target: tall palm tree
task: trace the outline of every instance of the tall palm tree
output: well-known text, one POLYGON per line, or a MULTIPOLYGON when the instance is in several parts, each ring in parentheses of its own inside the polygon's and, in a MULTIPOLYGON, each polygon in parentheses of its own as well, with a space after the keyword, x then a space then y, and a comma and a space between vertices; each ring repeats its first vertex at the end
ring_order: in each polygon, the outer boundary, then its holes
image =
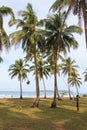
POLYGON ((69 58, 68 58, 64 60, 63 61, 61 71, 62 69, 62 74, 67 75, 68 75, 67 81, 68 85, 69 98, 72 99, 70 91, 70 86, 69 81, 70 77, 74 74, 72 73, 75 73, 76 68, 79 67, 74 63, 76 63, 75 60, 71 60, 70 56, 69 58))
POLYGON ((79 21, 80 22, 78 22, 81 27, 81 20, 83 16, 84 22, 85 33, 86 39, 86 48, 87 46, 87 0, 55 0, 55 1, 51 7, 50 10, 55 11, 59 11, 64 7, 68 5, 68 8, 66 16, 67 17, 71 11, 72 10, 73 10, 73 14, 76 15, 77 13, 79 21))
POLYGON ((11 66, 10 65, 8 72, 9 70, 9 75, 11 75, 11 79, 15 77, 16 76, 18 76, 18 80, 20 81, 20 99, 22 99, 22 83, 24 79, 27 79, 27 74, 29 71, 29 69, 28 66, 29 68, 28 64, 24 64, 23 60, 21 59, 18 60, 16 60, 14 65, 13 63, 11 66))
POLYGON ((10 45, 9 38, 4 28, 3 22, 4 20, 3 21, 3 16, 10 15, 11 17, 10 22, 9 20, 9 24, 10 26, 14 24, 15 17, 14 16, 12 9, 9 7, 4 6, 0 7, 0 49, 1 51, 3 46, 7 49, 8 49, 10 45))
POLYGON ((53 101, 51 105, 52 109, 54 107, 56 107, 56 99, 57 83, 57 67, 58 57, 57 53, 66 52, 70 50, 70 47, 76 48, 78 47, 78 43, 77 42, 74 38, 72 34, 73 33, 81 33, 82 31, 82 29, 76 26, 70 26, 68 27, 64 22, 65 17, 66 13, 64 12, 65 13, 60 14, 62 13, 54 14, 53 15, 46 17, 48 18, 43 20, 46 30, 46 39, 47 49, 53 50, 51 52, 53 56, 54 72, 54 97, 53 101))
POLYGON ((68 81, 69 81, 70 86, 73 86, 71 87, 75 86, 77 91, 77 95, 79 95, 78 86, 79 88, 81 84, 82 84, 80 76, 78 72, 77 71, 73 71, 75 72, 70 76, 68 81))
POLYGON ((26 9, 27 10, 19 11, 19 15, 22 16, 22 19, 17 20, 17 28, 19 27, 22 29, 15 31, 17 32, 14 32, 11 34, 10 35, 11 40, 12 44, 22 44, 22 46, 23 50, 27 52, 34 59, 35 68, 35 72, 36 86, 36 98, 37 96, 36 100, 32 106, 34 107, 38 107, 39 101, 39 83, 38 76, 37 63, 36 56, 37 58, 36 54, 37 56, 37 44, 38 34, 39 36, 38 32, 38 28, 36 27, 38 23, 38 20, 36 16, 34 11, 33 10, 32 5, 29 3, 28 2, 26 9))

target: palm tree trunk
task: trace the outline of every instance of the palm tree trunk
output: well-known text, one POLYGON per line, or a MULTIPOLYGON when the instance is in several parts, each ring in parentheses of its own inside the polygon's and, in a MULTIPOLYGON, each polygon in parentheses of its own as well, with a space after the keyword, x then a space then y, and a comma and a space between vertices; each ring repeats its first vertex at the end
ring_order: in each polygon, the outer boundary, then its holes
POLYGON ((37 66, 36 53, 35 51, 34 56, 35 66, 35 70, 36 74, 35 72, 36 76, 36 99, 32 105, 31 107, 39 107, 39 100, 40 102, 39 95, 40 97, 39 84, 38 73, 37 66))
POLYGON ((54 47, 54 52, 53 50, 54 58, 54 96, 53 101, 51 105, 51 108, 56 108, 56 99, 57 85, 57 58, 58 60, 57 56, 58 46, 55 42, 54 47))
POLYGON ((20 76, 20 99, 22 99, 22 80, 20 76))
POLYGON ((58 91, 58 86, 57 84, 57 89, 56 93, 58 97, 58 100, 61 100, 61 98, 58 91))
POLYGON ((69 99, 71 100, 72 99, 70 91, 70 86, 68 82, 68 87, 69 99))
MULTIPOLYGON (((61 98, 59 94, 58 85, 57 83, 57 89, 56 93, 58 97, 58 100, 61 100, 61 98)), ((57 74, 57 76, 58 76, 58 75, 57 74)), ((57 82, 57 81, 56 80, 56 82, 57 82)))
POLYGON ((36 73, 36 96, 38 99, 40 94, 39 93, 39 81, 37 73, 37 70, 36 73))
MULTIPOLYGON (((68 87, 69 99, 72 100, 71 93, 70 92, 70 88, 69 81, 68 82, 68 87)), ((68 80, 69 80, 70 74, 68 76, 68 80)))
POLYGON ((78 87, 76 86, 77 95, 79 95, 78 87))
POLYGON ((44 90, 44 97, 46 100, 46 89, 45 85, 44 78, 42 78, 43 82, 44 90))
POLYGON ((55 62, 54 73, 54 96, 53 101, 51 105, 51 108, 56 108, 56 98, 57 86, 57 78, 56 69, 56 65, 57 61, 55 62))

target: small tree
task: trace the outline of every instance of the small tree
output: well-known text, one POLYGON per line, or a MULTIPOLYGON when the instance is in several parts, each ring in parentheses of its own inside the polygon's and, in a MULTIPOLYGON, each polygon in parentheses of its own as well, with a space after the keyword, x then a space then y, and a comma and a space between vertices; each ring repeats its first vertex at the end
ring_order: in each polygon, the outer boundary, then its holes
POLYGON ((82 84, 80 76, 78 72, 77 71, 73 71, 75 72, 70 76, 68 81, 69 81, 70 86, 76 86, 77 94, 78 95, 79 95, 78 86, 79 88, 81 84, 82 84))
POLYGON ((11 79, 16 76, 18 76, 18 80, 20 81, 20 99, 22 99, 22 83, 24 79, 27 79, 27 72, 29 71, 28 64, 24 64, 23 60, 21 59, 18 60, 16 60, 14 65, 13 63, 11 66, 10 66, 8 71, 10 72, 9 75, 11 75, 11 79))
MULTIPOLYGON (((68 58, 64 60, 63 61, 62 65, 62 69, 61 69, 63 74, 66 75, 68 75, 67 81, 68 85, 69 98, 72 99, 70 91, 70 83, 69 85, 70 80, 69 82, 71 76, 74 74, 75 74, 76 67, 78 67, 78 66, 74 64, 76 63, 75 60, 71 60, 70 56, 69 58, 68 58)), ((73 78, 73 80, 74 80, 74 79, 73 78)))
MULTIPOLYGON (((44 98, 46 98, 46 88, 44 80, 44 78, 45 76, 47 80, 48 77, 50 72, 50 68, 49 67, 51 66, 49 66, 47 61, 45 59, 44 61, 44 56, 40 55, 40 53, 38 50, 38 54, 36 58, 37 60, 37 68, 38 74, 38 78, 43 81, 44 91, 44 98)), ((32 65, 29 69, 29 71, 33 71, 35 76, 35 65, 32 65)), ((27 56, 28 58, 28 55, 27 56)))
POLYGON ((37 66, 38 70, 38 76, 41 80, 42 78, 44 89, 44 98, 46 98, 46 88, 44 80, 44 75, 46 78, 47 79, 48 78, 50 70, 49 65, 46 64, 48 63, 41 58, 38 62, 37 66))

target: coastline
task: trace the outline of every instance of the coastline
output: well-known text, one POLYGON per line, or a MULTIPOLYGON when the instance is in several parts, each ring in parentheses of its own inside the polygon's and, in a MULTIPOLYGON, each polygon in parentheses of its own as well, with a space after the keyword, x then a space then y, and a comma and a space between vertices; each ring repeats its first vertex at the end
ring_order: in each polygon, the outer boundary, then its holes
MULTIPOLYGON (((20 98, 20 91, 0 91, 0 98, 20 98)), ((34 91, 23 91, 22 93, 22 97, 25 98, 36 98, 36 92, 34 91)), ((65 97, 69 97, 68 91, 66 90, 59 90, 59 94, 61 98, 65 97)), ((46 97, 49 98, 53 97, 54 93, 54 91, 52 90, 47 90, 46 93, 46 97)), ((44 98, 44 91, 42 90, 40 90, 40 98, 44 98)), ((72 97, 76 97, 77 94, 71 91, 71 95, 72 97)), ((83 96, 87 95, 86 93, 82 93, 82 95, 80 92, 80 96, 82 96, 85 95, 83 96)))
MULTIPOLYGON (((20 91, 0 91, 0 98, 20 98, 20 91)), ((23 91, 22 95, 24 99, 25 98, 35 98, 36 96, 36 92, 34 91, 23 91)), ((68 97, 69 96, 67 91, 65 90, 59 90, 59 93, 61 97, 68 97)), ((46 92, 47 98, 52 97, 53 97, 54 93, 52 90, 47 90, 46 92)), ((44 96, 44 92, 42 89, 40 92, 40 97, 43 98, 44 96)), ((71 93, 72 97, 75 97, 76 94, 72 92, 71 93)))
MULTIPOLYGON (((20 98, 20 91, 0 91, 0 98, 20 98)), ((23 98, 35 98, 36 96, 36 92, 34 91, 24 91, 22 94, 23 98)), ((47 92, 47 97, 53 97, 53 91, 49 91, 51 92, 47 92)), ((44 97, 44 94, 42 90, 40 93, 40 97, 44 97)))

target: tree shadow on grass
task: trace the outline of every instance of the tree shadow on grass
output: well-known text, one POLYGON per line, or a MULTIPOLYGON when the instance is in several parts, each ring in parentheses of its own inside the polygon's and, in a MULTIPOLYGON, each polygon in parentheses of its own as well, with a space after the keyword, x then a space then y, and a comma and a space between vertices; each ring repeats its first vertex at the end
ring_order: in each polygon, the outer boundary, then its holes
POLYGON ((69 117, 63 125, 65 129, 66 130, 87 130, 87 110, 86 112, 80 113, 75 113, 69 116, 69 117))
POLYGON ((21 101, 16 99, 14 100, 8 99, 6 103, 5 102, 1 105, 3 106, 0 106, 0 130, 57 130, 55 125, 52 120, 48 119, 50 118, 45 115, 47 114, 42 115, 41 112, 42 111, 40 108, 36 108, 34 109, 29 107, 28 100, 27 101, 23 100, 21 101))
POLYGON ((17 99, 8 99, 6 103, 5 102, 1 105, 0 110, 0 130, 87 130, 86 124, 87 118, 87 111, 85 111, 81 113, 77 113, 75 108, 74 110, 72 108, 74 107, 76 106, 73 106, 74 102, 72 101, 69 103, 67 103, 67 100, 60 102, 62 101, 58 101, 57 104, 58 107, 54 109, 50 108, 50 104, 52 100, 53 99, 46 99, 48 100, 41 99, 40 103, 40 107, 38 108, 30 108, 31 102, 32 104, 33 99, 25 99, 21 100, 17 99), (64 105, 68 104, 67 105, 67 106, 64 105), (70 107, 70 106, 72 107, 71 109, 70 107))
POLYGON ((22 109, 21 112, 12 111, 9 109, 5 107, 2 108, 0 108, 0 130, 47 130, 45 129, 50 130, 56 130, 55 125, 56 124, 52 124, 54 123, 48 118, 48 121, 46 116, 46 121, 44 116, 44 119, 43 116, 38 115, 40 116, 36 117, 36 115, 34 111, 35 117, 32 117, 30 114, 30 116, 26 114, 23 114, 22 109))
POLYGON ((66 99, 65 101, 58 101, 57 104, 58 107, 55 109, 50 109, 49 107, 49 109, 45 107, 45 109, 41 108, 43 109, 43 113, 47 115, 51 120, 57 124, 61 124, 63 129, 66 130, 87 130, 87 106, 86 108, 87 104, 81 101, 80 111, 78 113, 76 110, 76 103, 77 102, 73 101, 68 102, 66 99), (84 104, 84 108, 83 110, 83 106, 84 104))
MULTIPOLYGON (((41 112, 35 114, 38 116, 43 117, 44 121, 45 124, 46 122, 45 117, 47 120, 51 120, 49 122, 52 124, 50 125, 55 124, 55 127, 56 125, 58 129, 58 126, 62 126, 60 127, 64 130, 87 130, 87 111, 82 113, 77 113, 77 112, 73 110, 69 110, 64 108, 58 108, 54 109, 48 108, 50 109, 45 110, 47 109, 41 111, 41 112)), ((55 128, 54 130, 56 130, 55 128)))

